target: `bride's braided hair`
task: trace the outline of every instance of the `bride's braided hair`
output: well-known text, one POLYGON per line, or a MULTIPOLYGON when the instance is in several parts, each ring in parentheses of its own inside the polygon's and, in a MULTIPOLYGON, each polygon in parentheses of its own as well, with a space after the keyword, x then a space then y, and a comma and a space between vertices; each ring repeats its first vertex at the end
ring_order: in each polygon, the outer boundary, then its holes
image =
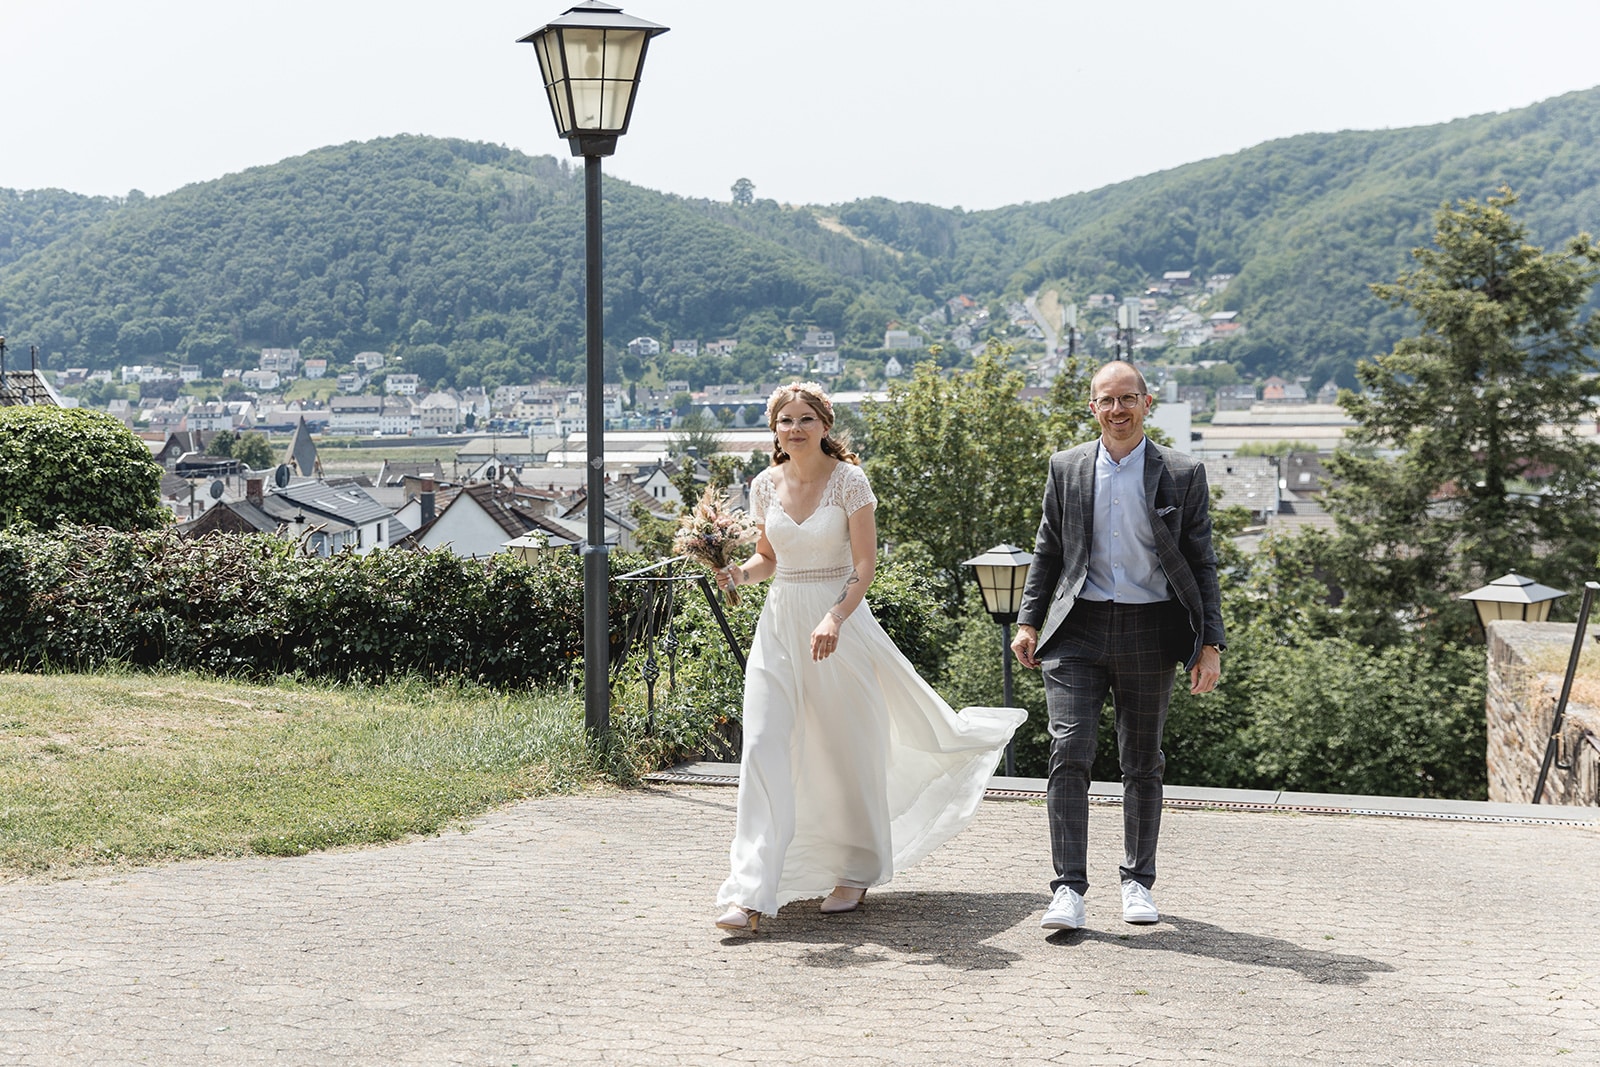
POLYGON ((814 410, 823 423, 824 433, 820 446, 824 453, 841 461, 859 465, 859 456, 848 449, 848 435, 843 433, 837 438, 831 435, 835 422, 832 402, 821 385, 815 382, 798 382, 778 387, 770 396, 767 405, 768 426, 773 432, 773 464, 780 464, 789 460, 789 454, 782 448, 776 425, 779 411, 788 404, 797 400, 804 402, 814 410))

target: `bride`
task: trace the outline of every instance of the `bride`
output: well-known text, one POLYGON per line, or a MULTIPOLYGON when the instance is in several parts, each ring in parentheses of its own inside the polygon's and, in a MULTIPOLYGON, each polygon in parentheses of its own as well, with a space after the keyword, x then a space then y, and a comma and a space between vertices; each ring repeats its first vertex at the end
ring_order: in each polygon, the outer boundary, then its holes
POLYGON ((822 913, 854 911, 870 887, 882 884, 957 833, 972 819, 999 754, 1026 714, 1017 708, 969 708, 957 713, 920 677, 875 620, 865 599, 874 576, 877 547, 874 495, 855 455, 829 435, 835 421, 831 401, 815 382, 781 386, 768 401, 767 417, 774 436, 773 463, 752 481, 750 514, 761 535, 749 560, 717 572, 720 587, 774 580, 759 619, 747 667, 743 704, 744 743, 729 874, 716 900, 728 910, 715 921, 720 928, 755 933, 761 915, 773 916, 785 902, 822 896, 822 913))

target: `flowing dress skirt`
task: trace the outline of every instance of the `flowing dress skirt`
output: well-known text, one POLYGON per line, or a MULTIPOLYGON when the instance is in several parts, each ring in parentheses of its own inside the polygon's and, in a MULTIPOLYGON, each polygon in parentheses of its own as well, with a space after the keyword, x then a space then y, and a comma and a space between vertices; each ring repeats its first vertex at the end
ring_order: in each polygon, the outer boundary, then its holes
POLYGON ((819 664, 810 658, 810 633, 837 599, 838 583, 790 581, 775 579, 759 620, 747 668, 743 710, 744 749, 729 877, 718 892, 718 904, 737 904, 772 916, 786 902, 825 895, 836 884, 875 887, 928 854, 970 822, 1007 741, 1027 715, 1021 709, 968 707, 957 713, 916 673, 863 603, 843 624, 837 651, 819 664))

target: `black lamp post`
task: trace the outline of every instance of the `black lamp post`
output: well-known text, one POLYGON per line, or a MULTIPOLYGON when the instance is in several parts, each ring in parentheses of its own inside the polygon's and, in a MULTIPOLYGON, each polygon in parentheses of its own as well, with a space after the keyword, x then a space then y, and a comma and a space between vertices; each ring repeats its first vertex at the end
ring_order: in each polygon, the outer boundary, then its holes
POLYGON ((1485 631, 1490 622, 1500 620, 1542 622, 1547 620, 1553 601, 1568 594, 1563 591, 1540 584, 1531 579, 1513 572, 1494 580, 1487 585, 1460 595, 1460 599, 1472 601, 1485 631))
POLYGON ((614 153, 617 140, 627 129, 649 41, 668 28, 623 14, 619 7, 599 0, 586 0, 520 41, 534 45, 558 134, 568 140, 573 154, 585 159, 586 301, 587 542, 584 546, 584 656, 586 728, 596 737, 609 731, 607 557, 604 523, 603 289, 602 282, 601 158, 614 153))
MULTIPOLYGON (((1002 642, 1003 702, 1006 707, 1013 706, 1013 691, 1010 640, 1010 624, 1017 620, 1029 569, 1033 559, 1033 555, 1009 544, 1001 544, 962 564, 974 568, 988 613, 1001 626, 1002 642)), ((1014 776, 1014 741, 1008 742, 1005 759, 1006 776, 1014 776)))

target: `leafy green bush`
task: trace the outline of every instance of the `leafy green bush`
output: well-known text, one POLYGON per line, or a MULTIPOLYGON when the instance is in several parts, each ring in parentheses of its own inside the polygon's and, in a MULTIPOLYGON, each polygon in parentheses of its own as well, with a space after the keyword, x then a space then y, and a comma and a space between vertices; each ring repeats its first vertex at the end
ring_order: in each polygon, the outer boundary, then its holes
POLYGON ((0 408, 0 527, 24 523, 46 530, 64 522, 103 525, 124 529, 152 529, 165 524, 170 517, 160 505, 160 470, 146 446, 118 421, 107 414, 83 408, 22 406, 0 408))
POLYGON ((1483 649, 1448 645, 1434 650, 1419 642, 1372 649, 1343 638, 1330 638, 1283 650, 1255 667, 1248 738, 1258 776, 1284 789, 1357 794, 1482 799, 1487 796, 1483 649))
MULTIPOLYGON (((575 556, 552 556, 529 564, 507 556, 472 562, 445 552, 386 551, 321 559, 299 555, 291 543, 267 536, 221 536, 187 540, 170 531, 124 533, 96 527, 67 527, 55 533, 0 531, 0 664, 18 669, 52 665, 86 668, 108 663, 242 675, 374 680, 407 674, 466 679, 503 688, 542 684, 566 678, 582 661, 582 560, 575 556)), ((616 582, 609 597, 614 647, 638 603, 638 588, 616 582)), ((610 558, 616 571, 639 566, 639 558, 617 553, 610 558)))

